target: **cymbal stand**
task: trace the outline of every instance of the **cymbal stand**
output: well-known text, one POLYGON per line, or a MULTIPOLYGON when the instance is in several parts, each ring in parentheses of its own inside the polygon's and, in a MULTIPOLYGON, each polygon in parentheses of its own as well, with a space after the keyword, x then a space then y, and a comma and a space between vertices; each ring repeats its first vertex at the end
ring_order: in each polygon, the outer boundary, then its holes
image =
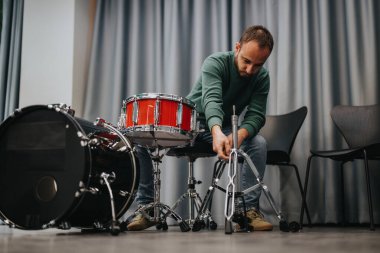
MULTIPOLYGON (((254 190, 258 188, 262 189, 264 194, 268 200, 270 205, 276 214, 276 216, 279 220, 279 226, 281 231, 288 232, 290 231, 289 224, 284 218, 281 212, 276 208, 274 200, 268 188, 262 181, 260 175, 257 170, 255 166, 249 156, 243 151, 237 147, 238 136, 237 133, 238 117, 235 113, 235 106, 233 107, 232 124, 232 129, 233 147, 229 156, 228 171, 228 181, 225 202, 225 234, 232 234, 232 222, 235 211, 235 199, 236 189, 235 184, 238 156, 241 155, 247 163, 251 169, 257 180, 257 184, 242 191, 243 196, 254 190)), ((298 227, 293 224, 291 227, 298 227)))
POLYGON ((151 157, 154 164, 153 170, 154 190, 154 202, 141 207, 135 212, 139 212, 143 214, 145 218, 146 218, 157 223, 156 228, 159 229, 167 230, 168 228, 166 221, 166 218, 170 216, 178 223, 182 232, 186 232, 191 230, 188 224, 171 208, 167 205, 160 202, 160 190, 161 184, 160 175, 161 171, 160 170, 159 165, 162 161, 164 154, 160 154, 158 145, 156 145, 155 150, 150 152, 151 157), (153 209, 154 213, 153 217, 149 215, 147 211, 153 209))

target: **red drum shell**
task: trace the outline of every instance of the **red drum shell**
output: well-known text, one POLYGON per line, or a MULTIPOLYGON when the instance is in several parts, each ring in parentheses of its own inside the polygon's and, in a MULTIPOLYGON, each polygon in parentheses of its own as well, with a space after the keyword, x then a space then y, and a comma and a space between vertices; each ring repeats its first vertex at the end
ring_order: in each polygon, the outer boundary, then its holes
POLYGON ((196 117, 195 104, 189 100, 175 95, 147 93, 133 96, 124 101, 125 121, 121 123, 125 128, 125 132, 135 143, 147 146, 161 146, 165 147, 186 145, 193 137, 193 133, 195 130, 196 117))

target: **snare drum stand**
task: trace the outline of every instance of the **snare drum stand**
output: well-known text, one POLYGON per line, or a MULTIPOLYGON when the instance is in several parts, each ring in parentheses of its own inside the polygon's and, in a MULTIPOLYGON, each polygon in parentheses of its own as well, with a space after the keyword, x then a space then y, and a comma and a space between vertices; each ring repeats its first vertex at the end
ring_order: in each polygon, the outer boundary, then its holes
POLYGON ((143 206, 136 211, 142 213, 144 216, 146 218, 157 223, 155 228, 160 229, 167 230, 168 226, 166 220, 167 217, 171 216, 175 220, 176 220, 182 232, 187 232, 191 230, 188 224, 175 212, 169 206, 164 204, 160 202, 160 187, 161 185, 159 164, 161 163, 162 157, 165 155, 159 153, 160 150, 157 144, 153 152, 149 149, 152 160, 154 163, 153 171, 154 181, 154 202, 147 205, 143 206), (153 207, 154 213, 154 217, 150 216, 147 211, 152 209, 153 207))
POLYGON ((249 156, 242 150, 237 148, 238 137, 237 135, 238 117, 235 113, 235 106, 233 107, 232 124, 232 129, 233 147, 229 156, 228 169, 228 183, 226 188, 225 207, 225 234, 231 234, 233 230, 232 227, 232 221, 236 220, 235 205, 235 197, 238 196, 236 191, 235 182, 237 169, 238 159, 238 154, 242 156, 247 163, 251 169, 257 180, 257 184, 242 191, 241 193, 242 197, 252 191, 258 188, 262 189, 276 215, 279 220, 279 226, 281 231, 288 232, 290 231, 288 222, 284 218, 280 211, 276 209, 274 200, 267 186, 263 183, 257 170, 255 166, 249 156))

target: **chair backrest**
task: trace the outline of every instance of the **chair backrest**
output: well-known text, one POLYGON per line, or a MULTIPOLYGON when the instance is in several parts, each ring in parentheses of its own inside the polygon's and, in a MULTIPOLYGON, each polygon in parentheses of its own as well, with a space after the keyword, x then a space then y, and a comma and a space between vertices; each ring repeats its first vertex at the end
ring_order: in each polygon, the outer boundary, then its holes
POLYGON ((260 135, 261 135, 266 139, 268 147, 268 151, 281 151, 286 152, 289 156, 292 149, 294 142, 299 131, 306 117, 308 111, 306 105, 294 111, 286 114, 280 115, 266 115, 266 122, 264 126, 260 131, 260 135))
POLYGON ((340 105, 334 107, 331 111, 331 116, 334 123, 337 127, 343 136, 347 143, 350 148, 363 147, 371 144, 380 143, 380 105, 356 106, 346 106, 340 105))

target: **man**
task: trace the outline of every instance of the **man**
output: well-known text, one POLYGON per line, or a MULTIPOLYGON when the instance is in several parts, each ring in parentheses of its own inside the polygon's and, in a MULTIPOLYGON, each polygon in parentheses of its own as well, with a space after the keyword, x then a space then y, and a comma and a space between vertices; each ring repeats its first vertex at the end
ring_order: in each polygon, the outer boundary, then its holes
MULTIPOLYGON (((232 145, 231 122, 232 109, 234 104, 238 114, 247 109, 244 118, 238 130, 238 146, 249 155, 261 176, 264 175, 266 160, 266 143, 263 137, 257 135, 260 129, 264 125, 267 99, 270 84, 268 71, 263 66, 272 51, 274 43, 271 33, 263 26, 253 26, 246 29, 241 36, 240 41, 236 43, 234 51, 216 53, 209 56, 203 63, 200 76, 187 98, 194 102, 199 113, 200 126, 206 130, 198 135, 196 141, 200 140, 212 143, 213 149, 221 159, 228 159, 232 145)), ((262 215, 258 212, 259 199, 261 191, 259 189, 244 196, 247 209, 247 215, 254 230, 272 230, 273 226, 263 219, 262 215)), ((257 183, 256 179, 250 167, 245 161, 241 169, 241 187, 245 189, 257 183)), ((140 215, 135 217, 128 225, 128 230, 139 230, 144 229, 155 224, 140 215)))

